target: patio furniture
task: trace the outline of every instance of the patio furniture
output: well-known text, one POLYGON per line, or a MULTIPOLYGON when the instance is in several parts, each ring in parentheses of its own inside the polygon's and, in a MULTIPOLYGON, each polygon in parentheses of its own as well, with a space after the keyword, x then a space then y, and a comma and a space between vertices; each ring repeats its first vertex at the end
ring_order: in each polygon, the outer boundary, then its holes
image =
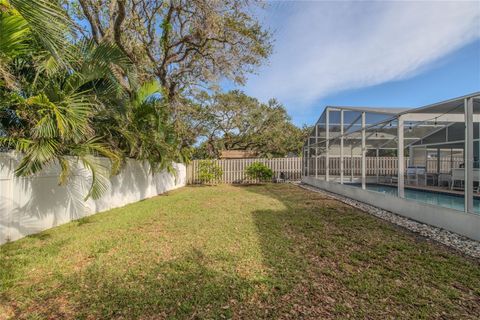
POLYGON ((437 183, 438 187, 441 187, 447 184, 447 186, 449 189, 451 184, 452 178, 451 174, 447 173, 439 173, 437 179, 437 183))
POLYGON ((439 174, 435 173, 426 173, 426 185, 435 186, 437 185, 438 181, 439 174))
POLYGON ((426 168, 423 166, 409 166, 406 171, 405 177, 405 181, 407 185, 409 184, 413 184, 417 186, 422 185, 426 185, 426 168))
POLYGON ((464 179, 465 177, 464 168, 454 168, 456 169, 452 169, 450 188, 452 190, 456 188, 456 182, 459 182, 459 189, 463 189, 464 187, 464 179))
MULTIPOLYGON (((408 167, 404 176, 406 180, 404 180, 406 185, 426 185, 427 178, 427 174, 425 168, 426 167, 408 167)), ((385 176, 381 177, 383 183, 393 184, 397 184, 398 182, 398 176, 394 175, 390 176, 385 176)))
MULTIPOLYGON (((392 184, 397 184, 398 182, 398 178, 397 176, 393 176, 387 175, 388 176, 384 176, 380 177, 383 183, 392 184)), ((380 182, 380 179, 379 180, 380 182)))
MULTIPOLYGON (((451 190, 455 189, 459 189, 463 190, 464 188, 465 174, 464 168, 456 168, 452 169, 450 188, 451 190), (456 186, 456 182, 460 182, 459 186, 457 188, 456 186)), ((477 185, 476 190, 478 192, 479 187, 480 183, 480 169, 478 168, 474 168, 473 170, 473 174, 472 179, 475 184, 476 181, 477 185)))

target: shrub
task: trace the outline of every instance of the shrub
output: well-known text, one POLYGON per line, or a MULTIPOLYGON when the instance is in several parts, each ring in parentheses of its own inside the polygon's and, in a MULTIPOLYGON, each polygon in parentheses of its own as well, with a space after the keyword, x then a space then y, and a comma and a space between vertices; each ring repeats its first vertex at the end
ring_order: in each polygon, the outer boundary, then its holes
POLYGON ((201 183, 205 183, 210 184, 217 182, 222 176, 223 175, 223 171, 221 167, 212 160, 204 160, 199 163, 199 172, 198 176, 201 183))
POLYGON ((265 181, 270 180, 273 178, 273 171, 269 167, 264 164, 259 162, 255 162, 250 165, 246 168, 246 174, 249 178, 261 181, 265 181))

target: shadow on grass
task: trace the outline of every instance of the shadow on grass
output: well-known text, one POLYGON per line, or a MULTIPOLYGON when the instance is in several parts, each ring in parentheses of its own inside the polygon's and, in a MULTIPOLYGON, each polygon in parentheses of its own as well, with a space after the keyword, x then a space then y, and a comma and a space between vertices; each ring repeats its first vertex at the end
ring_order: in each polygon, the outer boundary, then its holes
POLYGON ((316 319, 342 317, 373 318, 419 318, 423 317, 472 318, 480 308, 478 304, 480 275, 478 267, 434 248, 428 244, 416 244, 408 235, 400 233, 388 225, 328 198, 287 185, 261 185, 257 186, 235 186, 249 194, 242 194, 242 200, 254 195, 249 201, 259 201, 259 208, 242 213, 251 217, 261 254, 262 270, 253 275, 239 272, 236 265, 238 261, 237 252, 206 252, 199 244, 182 254, 174 253, 170 260, 155 260, 155 255, 147 255, 148 263, 142 265, 118 266, 108 260, 109 250, 103 250, 99 258, 80 271, 58 276, 56 285, 27 298, 35 300, 24 308, 21 301, 17 302, 12 318, 66 318, 85 319, 89 318, 148 319, 209 319, 234 318, 242 319, 303 318, 316 319))
MULTIPOLYGON (((17 309, 16 302, 17 299, 10 297, 6 292, 10 289, 17 287, 21 281, 25 273, 34 273, 36 270, 24 270, 34 261, 35 257, 40 257, 49 256, 53 257, 58 255, 61 250, 69 241, 64 239, 55 241, 51 241, 51 237, 47 235, 33 235, 29 238, 41 239, 41 241, 50 241, 48 245, 35 246, 27 245, 23 242, 14 242, 5 244, 0 247, 0 319, 10 319, 1 313, 7 313, 2 308, 7 308, 12 309, 12 313, 17 309)), ((21 318, 12 315, 12 319, 21 318)), ((33 292, 37 289, 32 288, 33 292)))
MULTIPOLYGON (((118 273, 112 272, 112 267, 93 264, 80 274, 75 274, 61 279, 62 286, 47 293, 41 293, 36 297, 41 301, 35 311, 28 311, 28 317, 38 317, 88 319, 92 318, 107 319, 218 319, 226 319, 241 315, 246 319, 270 318, 266 310, 274 311, 274 307, 267 305, 263 308, 261 303, 262 297, 251 299, 259 289, 268 287, 269 279, 251 280, 231 272, 217 270, 209 266, 209 258, 200 250, 194 249, 186 255, 174 260, 144 267, 144 269, 118 273)), ((14 318, 19 319, 25 317, 25 310, 17 309, 14 318)))
POLYGON ((262 270, 255 274, 245 274, 237 270, 238 257, 235 252, 220 251, 213 254, 196 247, 168 261, 149 261, 147 265, 117 268, 103 258, 110 250, 104 250, 96 260, 80 271, 64 275, 58 275, 57 281, 60 285, 36 293, 33 297, 35 310, 27 310, 20 305, 14 310, 16 319, 26 315, 41 318, 47 317, 60 318, 123 318, 127 319, 148 318, 161 319, 165 318, 182 319, 188 318, 201 319, 207 318, 218 319, 235 317, 245 319, 276 318, 290 308, 291 302, 286 298, 282 300, 302 279, 302 267, 300 253, 294 250, 295 244, 285 234, 284 222, 288 224, 290 219, 288 210, 257 210, 253 212, 245 211, 246 216, 251 214, 260 247, 263 263, 262 270))
POLYGON ((239 301, 252 290, 253 284, 240 277, 220 272, 209 267, 205 257, 202 251, 194 249, 187 256, 167 262, 147 267, 143 270, 124 274, 112 274, 111 271, 94 265, 88 268, 80 280, 75 277, 64 280, 68 285, 74 287, 79 284, 76 288, 78 295, 76 317, 85 318, 97 312, 100 318, 131 318, 155 316, 160 318, 164 317, 183 318, 190 316, 203 317, 208 315, 215 318, 232 316, 231 301, 239 301))
POLYGON ((480 312, 480 264, 478 260, 466 259, 440 245, 422 240, 418 242, 418 236, 369 215, 356 209, 317 193, 306 191, 295 186, 272 185, 243 188, 250 192, 273 198, 281 202, 288 210, 255 211, 253 215, 261 241, 264 259, 271 266, 277 281, 293 284, 287 295, 291 306, 283 309, 301 318, 349 317, 382 319, 386 317, 405 318, 459 318, 474 319, 480 312), (290 281, 284 276, 293 268, 301 273, 300 280, 290 281), (283 234, 276 240, 278 247, 272 247, 270 240, 279 232, 283 234), (293 258, 296 264, 287 265, 293 258))

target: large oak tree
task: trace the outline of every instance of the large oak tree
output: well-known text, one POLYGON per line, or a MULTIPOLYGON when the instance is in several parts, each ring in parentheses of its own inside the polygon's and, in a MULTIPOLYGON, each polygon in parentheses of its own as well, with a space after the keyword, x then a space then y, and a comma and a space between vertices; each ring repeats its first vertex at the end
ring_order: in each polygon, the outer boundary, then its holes
MULTIPOLYGON (((105 0, 68 0, 72 12, 76 17, 79 26, 84 26, 80 32, 91 37, 98 43, 106 41, 115 43, 131 60, 136 65, 138 78, 143 81, 155 76, 160 82, 166 96, 174 105, 179 93, 186 94, 199 86, 210 86, 213 81, 226 78, 240 84, 244 82, 247 74, 254 71, 271 53, 271 34, 263 27, 252 13, 256 10, 251 5, 260 5, 259 1, 241 0, 105 0)), ((121 79, 126 75, 118 74, 121 79)), ((128 83, 123 83, 128 90, 128 83)))
POLYGON ((308 131, 307 128, 298 128, 293 124, 284 107, 277 100, 271 99, 266 104, 237 90, 224 93, 204 94, 198 97, 199 103, 203 107, 196 109, 193 123, 198 135, 203 142, 197 150, 196 157, 218 157, 221 150, 244 150, 253 151, 260 156, 272 157, 285 156, 289 154, 299 154, 308 131))

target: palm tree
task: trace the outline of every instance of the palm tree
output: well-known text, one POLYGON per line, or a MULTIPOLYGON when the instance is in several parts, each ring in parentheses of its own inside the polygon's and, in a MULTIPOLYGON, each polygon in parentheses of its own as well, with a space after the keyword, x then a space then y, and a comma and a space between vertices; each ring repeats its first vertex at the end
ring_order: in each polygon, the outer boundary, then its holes
MULTIPOLYGON (((97 136, 91 124, 91 120, 97 109, 102 107, 99 97, 100 91, 116 90, 111 65, 127 68, 128 61, 120 50, 113 45, 105 44, 94 46, 89 40, 75 45, 69 44, 68 51, 75 56, 70 61, 63 58, 68 68, 61 67, 57 60, 52 57, 49 51, 42 51, 43 47, 32 52, 27 49, 20 53, 4 54, 5 61, 23 60, 19 67, 6 64, 9 75, 11 69, 19 85, 0 87, 1 108, 4 136, 0 137, 0 145, 22 153, 23 157, 15 172, 19 176, 27 176, 37 173, 47 166, 57 164, 61 166, 60 184, 66 183, 71 172, 71 167, 74 162, 81 161, 84 167, 90 170, 92 176, 90 188, 86 197, 98 198, 107 188, 108 176, 118 171, 121 158, 120 154, 101 141, 101 137, 97 136), (99 158, 94 157, 98 155, 110 159, 110 173, 99 158), (36 64, 32 66, 30 60, 37 60, 36 64)), ((1 52, 8 53, 7 49, 15 47, 22 48, 26 42, 34 44, 36 39, 32 33, 25 32, 26 39, 11 40, 12 45, 1 52)), ((23 19, 14 13, 10 16, 23 19)), ((4 15, 0 21, 5 22, 4 15)), ((37 49, 35 45, 28 47, 37 49)))
POLYGON ((173 172, 172 162, 186 162, 190 150, 180 147, 178 136, 170 116, 168 107, 164 100, 161 86, 157 80, 151 80, 139 86, 132 86, 131 94, 123 99, 110 104, 117 107, 103 110, 95 118, 95 128, 124 154, 129 157, 148 162, 153 174, 164 169, 173 172))
POLYGON ((98 198, 106 191, 109 176, 117 173, 124 158, 129 157, 149 162, 153 174, 166 168, 173 172, 172 161, 185 160, 187 150, 178 148, 179 142, 158 82, 152 81, 137 86, 130 61, 118 47, 109 43, 96 44, 89 40, 74 42, 70 36, 71 22, 55 0, 0 0, 0 148, 14 149, 22 154, 23 158, 16 170, 17 176, 27 176, 37 173, 48 166, 59 165, 61 169, 59 184, 65 184, 71 175, 73 167, 79 162, 91 172, 91 183, 86 197, 98 198), (130 90, 126 91, 119 81, 128 81, 130 90), (107 157, 110 161, 107 165, 97 156, 107 157))
POLYGON ((65 63, 68 53, 66 49, 69 45, 67 38, 71 24, 68 18, 60 7, 54 1, 44 0, 0 0, 0 81, 3 81, 6 86, 12 89, 16 88, 15 80, 8 67, 9 63, 16 57, 23 55, 28 49, 28 45, 33 35, 44 47, 59 63, 65 63))
POLYGON ((179 148, 180 143, 173 124, 170 120, 168 107, 164 100, 162 93, 162 88, 159 82, 155 80, 143 84, 134 92, 128 104, 127 115, 126 119, 131 120, 128 127, 129 131, 134 132, 135 141, 130 144, 130 153, 137 159, 148 161, 153 174, 166 168, 169 172, 173 172, 172 162, 176 161, 185 162, 187 157, 186 150, 179 148))

